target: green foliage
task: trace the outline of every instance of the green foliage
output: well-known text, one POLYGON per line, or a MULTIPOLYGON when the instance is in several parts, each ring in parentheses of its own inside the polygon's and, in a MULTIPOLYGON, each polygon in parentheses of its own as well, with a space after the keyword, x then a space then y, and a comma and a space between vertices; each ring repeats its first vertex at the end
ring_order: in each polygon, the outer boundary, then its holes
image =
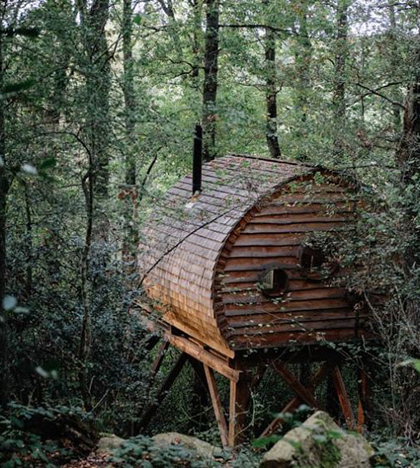
POLYGON ((75 412, 67 408, 52 409, 40 408, 30 408, 17 405, 12 405, 7 417, 0 414, 0 466, 6 468, 39 466, 54 467, 57 461, 68 459, 71 454, 70 450, 61 446, 59 442, 54 440, 46 440, 38 433, 32 431, 27 427, 30 422, 38 417, 53 419, 58 414, 66 414, 75 412))
POLYGON ((406 440, 404 438, 388 439, 382 439, 378 436, 374 436, 375 440, 374 447, 375 451, 371 458, 371 466, 377 468, 395 468, 399 467, 414 468, 420 463, 420 454, 417 447, 408 445, 406 440))
POLYGON ((117 466, 128 468, 141 466, 143 468, 173 468, 177 467, 200 468, 222 467, 229 466, 233 468, 255 468, 259 465, 260 455, 253 453, 250 449, 243 447, 237 453, 225 452, 220 451, 216 458, 206 458, 200 455, 193 449, 186 448, 181 445, 163 445, 155 444, 152 438, 144 436, 139 436, 130 439, 125 442, 122 447, 116 450, 114 454, 110 459, 117 466))
MULTIPOLYGON (((0 130, 0 198, 8 201, 4 214, 6 247, 6 291, 0 323, 7 331, 8 351, 4 373, 10 397, 24 405, 79 406, 96 417, 102 427, 129 436, 147 402, 153 399, 148 370, 153 354, 145 351, 146 333, 128 310, 133 299, 144 292, 138 289, 137 272, 132 269, 134 244, 127 259, 126 232, 136 232, 168 186, 191 169, 192 130, 202 111, 204 2, 150 0, 132 11, 132 54, 126 74, 122 39, 128 35, 121 22, 122 2, 80 2, 99 7, 84 15, 75 2, 47 0, 26 5, 6 0, 1 9, 0 111, 4 124, 0 130), (89 355, 83 363, 80 358, 80 339, 85 309, 90 315, 89 355), (127 162, 135 162, 137 197, 125 196, 127 162), (89 219, 93 220, 85 279, 81 273, 89 219), (129 110, 124 93, 129 80, 134 104, 129 110), (89 213, 89 181, 93 187, 93 213, 89 213), (85 371, 88 384, 84 390, 80 376, 85 371)), ((373 360, 380 384, 373 387, 378 407, 373 410, 377 427, 391 425, 394 432, 408 431, 411 442, 418 440, 420 388, 418 372, 419 334, 416 316, 420 299, 419 239, 420 199, 418 173, 405 183, 398 159, 404 93, 416 69, 417 8, 406 5, 368 5, 361 0, 351 1, 345 71, 345 125, 337 125, 332 99, 336 82, 336 2, 223 0, 221 14, 218 96, 216 114, 218 154, 232 152, 268 155, 265 138, 266 107, 265 98, 264 24, 275 28, 278 119, 278 134, 284 158, 343 169, 349 177, 361 182, 365 206, 375 207, 361 214, 356 229, 331 238, 321 234, 309 239, 307 244, 328 246, 345 273, 355 267, 356 275, 343 274, 340 279, 358 300, 368 303, 376 318, 375 329, 383 340, 382 346, 325 344, 341 352, 361 356, 367 353, 373 360), (374 296, 390 295, 387 304, 376 304, 374 296), (342 138, 342 152, 334 151, 337 134, 342 138), (403 266, 406 257, 412 258, 409 269, 403 266), (407 355, 416 357, 398 366, 407 355), (393 7, 396 25, 391 25, 393 7)), ((188 416, 195 399, 186 389, 194 374, 186 370, 151 425, 154 432, 176 428, 193 433, 198 425, 188 416)), ((252 399, 252 430, 261 430, 292 393, 269 371, 252 399)), ((14 453, 22 459, 38 447, 48 458, 54 451, 34 434, 26 433, 10 419, 1 419, 10 464, 14 453)), ((188 464, 201 462, 175 448, 157 455, 143 438, 126 446, 125 461, 132 464, 146 454, 146 463, 174 463, 183 456, 188 464)), ((211 441, 216 439, 210 406, 200 410, 207 422, 201 430, 211 441)), ((297 423, 285 414, 284 432, 297 423)), ((223 400, 227 403, 227 384, 219 382, 223 400)), ((278 436, 257 442, 267 448, 278 436)), ((246 453, 233 462, 246 467, 246 453)), ((320 386, 317 397, 325 397, 325 387, 320 386)), ((358 379, 349 373, 349 379, 356 388, 358 379)))

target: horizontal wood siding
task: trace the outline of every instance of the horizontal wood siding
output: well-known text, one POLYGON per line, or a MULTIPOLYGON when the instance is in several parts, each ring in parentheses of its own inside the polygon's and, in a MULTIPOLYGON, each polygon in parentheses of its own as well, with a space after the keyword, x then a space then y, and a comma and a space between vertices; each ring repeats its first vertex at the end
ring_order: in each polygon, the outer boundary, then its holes
POLYGON ((268 347, 276 347, 298 342, 309 344, 326 339, 336 341, 351 339, 362 331, 368 318, 366 312, 355 310, 345 289, 329 286, 321 282, 308 280, 298 262, 300 246, 311 233, 328 231, 332 233, 350 229, 355 218, 356 203, 350 190, 342 186, 336 178, 332 177, 318 186, 312 181, 295 184, 254 209, 250 217, 236 232, 232 233, 220 257, 215 283, 215 308, 224 337, 233 349, 268 347), (258 282, 261 274, 268 268, 275 266, 286 270, 289 280, 287 291, 281 297, 274 299, 267 298, 259 291, 258 282))

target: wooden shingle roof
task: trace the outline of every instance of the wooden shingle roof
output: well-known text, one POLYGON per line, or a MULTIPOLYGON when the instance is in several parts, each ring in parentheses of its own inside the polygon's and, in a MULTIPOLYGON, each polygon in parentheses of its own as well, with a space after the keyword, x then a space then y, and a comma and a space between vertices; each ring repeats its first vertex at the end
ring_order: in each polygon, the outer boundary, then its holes
POLYGON ((190 175, 183 178, 171 188, 147 220, 141 232, 138 261, 141 280, 148 292, 148 296, 165 305, 165 320, 193 336, 202 337, 205 333, 214 343, 214 348, 226 352, 227 346, 220 334, 214 316, 212 290, 216 265, 220 254, 230 234, 246 213, 264 197, 272 193, 279 187, 299 176, 313 172, 315 168, 291 162, 236 155, 229 155, 207 163, 203 167, 201 195, 191 197, 192 179, 190 175))

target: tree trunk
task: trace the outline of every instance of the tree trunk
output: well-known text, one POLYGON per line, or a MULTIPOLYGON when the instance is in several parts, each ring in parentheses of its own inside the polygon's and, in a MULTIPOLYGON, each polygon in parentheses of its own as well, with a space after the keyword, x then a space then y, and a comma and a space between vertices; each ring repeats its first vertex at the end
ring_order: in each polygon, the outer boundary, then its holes
POLYGON ((30 196, 29 190, 28 183, 25 183, 24 188, 25 207, 26 219, 26 272, 25 293, 27 298, 30 298, 32 291, 33 276, 32 261, 33 244, 32 221, 32 214, 30 196))
POLYGON ((397 159, 402 175, 402 182, 405 184, 413 183, 416 188, 419 182, 412 178, 420 173, 420 44, 415 54, 414 63, 412 66, 415 71, 410 85, 407 92, 403 124, 403 135, 401 141, 400 147, 397 153, 397 159))
POLYGON ((193 0, 193 18, 194 22, 193 27, 193 42, 192 46, 193 60, 193 69, 191 73, 192 81, 192 85, 194 89, 199 89, 199 81, 200 61, 201 63, 200 54, 200 40, 202 33, 201 27, 202 15, 202 4, 201 0, 193 0))
POLYGON ((132 32, 132 0, 124 0, 123 9, 123 22, 122 26, 123 42, 123 65, 124 69, 123 84, 125 119, 125 129, 128 149, 126 163, 126 173, 125 177, 127 186, 134 187, 136 183, 136 161, 133 153, 135 120, 135 103, 133 59, 132 32))
POLYGON ((337 24, 336 36, 335 55, 334 85, 333 98, 333 116, 334 120, 333 125, 335 129, 334 147, 333 151, 336 158, 342 157, 344 153, 344 132, 346 116, 346 102, 345 98, 346 88, 346 68, 347 46, 348 24, 348 0, 337 0, 337 10, 336 14, 337 24))
MULTIPOLYGON (((94 0, 88 10, 85 0, 78 0, 78 5, 80 16, 80 24, 85 55, 81 64, 85 72, 87 105, 85 109, 86 121, 86 130, 85 137, 89 163, 87 171, 82 181, 86 207, 86 226, 85 241, 82 253, 81 264, 81 293, 83 309, 82 327, 79 348, 80 371, 79 380, 85 406, 89 409, 91 405, 91 400, 88 382, 88 364, 91 351, 91 306, 89 286, 89 261, 92 243, 107 240, 108 234, 108 218, 105 204, 108 198, 109 166, 109 156, 108 152, 110 128, 109 124, 110 58, 106 35, 106 29, 109 13, 109 0, 94 0)), ((101 255, 102 269, 105 270, 108 259, 106 255, 101 255)), ((106 289, 102 288, 101 294, 106 297, 106 289)))
POLYGON ((86 138, 89 148, 95 174, 94 181, 95 204, 94 209, 94 232, 95 239, 106 240, 108 229, 108 219, 104 205, 108 198, 109 172, 109 138, 110 134, 109 117, 109 99, 111 83, 110 76, 110 59, 106 34, 106 29, 109 13, 109 0, 95 0, 88 13, 83 3, 81 18, 85 18, 81 23, 87 66, 85 66, 87 104, 86 109, 86 138))
MULTIPOLYGON (((310 89, 310 66, 312 55, 312 45, 309 37, 307 24, 308 8, 308 4, 307 0, 301 0, 298 4, 297 12, 299 27, 299 31, 298 44, 296 54, 296 61, 298 78, 297 95, 296 101, 298 118, 296 137, 300 148, 304 148, 305 144, 307 120, 307 113, 309 105, 308 93, 310 89)), ((302 152, 299 156, 299 160, 306 160, 308 155, 302 152)))
POLYGON ((135 141, 135 121, 136 117, 135 113, 136 109, 134 83, 134 71, 132 33, 132 18, 133 14, 132 5, 132 0, 124 0, 123 7, 123 20, 122 27, 123 49, 123 84, 124 106, 124 117, 126 140, 125 150, 126 154, 125 182, 126 186, 124 193, 125 215, 125 236, 123 244, 123 259, 127 265, 127 273, 129 274, 133 272, 135 260, 135 251, 138 238, 135 223, 137 215, 136 210, 138 196, 136 184, 136 164, 135 141))
POLYGON ((216 132, 217 110, 216 103, 218 80, 219 31, 219 0, 206 0, 207 5, 206 18, 205 44, 204 67, 203 104, 202 116, 203 136, 203 157, 204 161, 209 161, 215 158, 216 154, 216 132))
POLYGON ((94 202, 94 180, 93 161, 90 155, 89 160, 89 167, 87 172, 82 181, 82 186, 85 198, 86 214, 86 226, 85 239, 81 261, 81 292, 83 311, 82 327, 79 348, 79 358, 81 366, 79 374, 79 380, 84 404, 87 410, 90 410, 92 406, 88 382, 88 361, 91 349, 91 318, 89 292, 89 282, 88 278, 89 264, 89 260, 92 242, 93 230, 94 202))
MULTIPOLYGON (((9 182, 6 171, 5 142, 5 103, 4 99, 0 99, 0 193, 0 302, 0 397, 0 406, 6 405, 8 398, 8 333, 6 319, 3 313, 3 300, 6 290, 6 222, 7 196, 9 189, 9 182)), ((4 85, 3 37, 0 33, 0 90, 4 85)))
MULTIPOLYGON (((266 106, 267 110, 266 123, 266 139, 271 158, 277 158, 281 157, 281 151, 278 139, 277 128, 277 91, 276 68, 276 48, 275 33, 272 29, 267 27, 265 31, 264 45, 265 57, 266 87, 266 106)), ((269 5, 269 0, 264 0, 265 5, 269 5)))
MULTIPOLYGON (((392 70, 395 71, 399 66, 400 58, 398 54, 397 26, 395 12, 395 8, 394 4, 390 1, 388 8, 389 13, 390 27, 388 33, 391 44, 391 50, 390 65, 392 70)), ((393 108, 394 121, 395 131, 398 136, 401 131, 401 115, 400 108, 394 105, 393 108)), ((393 94, 393 98, 395 102, 400 102, 401 98, 400 93, 396 90, 393 94)))

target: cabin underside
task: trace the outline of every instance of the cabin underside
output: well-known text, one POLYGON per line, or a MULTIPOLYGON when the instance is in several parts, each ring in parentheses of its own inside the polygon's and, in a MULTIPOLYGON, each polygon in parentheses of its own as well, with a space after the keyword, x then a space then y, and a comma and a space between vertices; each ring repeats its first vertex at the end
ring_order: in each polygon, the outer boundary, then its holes
POLYGON ((337 400, 337 407, 341 409, 342 420, 350 430, 357 430, 361 432, 370 409, 369 376, 363 367, 359 368, 359 387, 358 406, 354 412, 343 378, 341 370, 344 360, 344 356, 330 348, 317 345, 279 348, 268 351, 254 351, 252 354, 237 352, 234 359, 228 359, 201 345, 175 328, 145 318, 145 311, 134 308, 131 313, 137 314, 149 331, 153 332, 148 345, 151 350, 161 339, 161 344, 153 362, 151 370, 153 376, 160 370, 169 344, 175 347, 181 352, 157 392, 155 400, 146 408, 136 430, 145 430, 161 403, 185 365, 189 362, 208 394, 212 404, 223 447, 234 447, 243 442, 249 436, 250 408, 252 401, 252 394, 257 388, 267 370, 271 368, 295 395, 282 409, 278 408, 280 415, 273 419, 259 434, 260 439, 277 431, 284 422, 281 414, 294 412, 303 404, 314 409, 326 409, 327 403, 319 400, 315 391, 326 379, 330 379, 334 390, 333 398, 337 400), (223 403, 215 376, 216 372, 229 381, 229 395, 228 404, 223 403), (302 381, 293 369, 294 364, 304 363, 314 372, 302 381))

